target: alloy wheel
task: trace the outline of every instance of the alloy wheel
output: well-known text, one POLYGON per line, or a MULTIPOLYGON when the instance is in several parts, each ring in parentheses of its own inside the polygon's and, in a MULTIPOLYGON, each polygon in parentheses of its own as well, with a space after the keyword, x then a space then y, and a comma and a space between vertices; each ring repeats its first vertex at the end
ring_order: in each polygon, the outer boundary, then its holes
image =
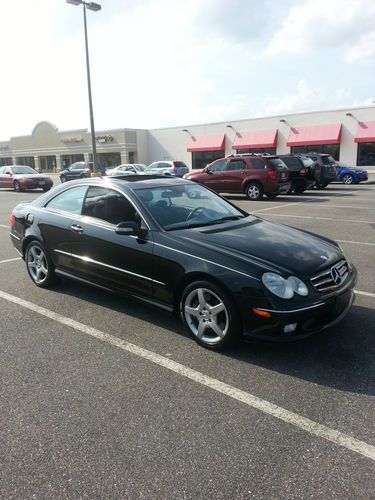
POLYGON ((184 313, 187 325, 193 335, 203 344, 212 346, 221 342, 228 332, 230 326, 229 315, 226 306, 221 298, 211 290, 206 288, 194 288, 187 296, 184 305, 184 313))
POLYGON ((262 192, 260 186, 257 184, 251 184, 247 187, 246 191, 247 197, 251 200, 257 200, 262 197, 262 192))
POLYGON ((346 184, 352 184, 354 179, 353 179, 352 175, 348 174, 345 174, 342 179, 343 183, 346 184))
POLYGON ((28 248, 27 257, 27 265, 29 273, 32 279, 35 283, 39 285, 44 283, 48 277, 49 273, 49 266, 47 258, 43 250, 40 246, 32 245, 28 248))

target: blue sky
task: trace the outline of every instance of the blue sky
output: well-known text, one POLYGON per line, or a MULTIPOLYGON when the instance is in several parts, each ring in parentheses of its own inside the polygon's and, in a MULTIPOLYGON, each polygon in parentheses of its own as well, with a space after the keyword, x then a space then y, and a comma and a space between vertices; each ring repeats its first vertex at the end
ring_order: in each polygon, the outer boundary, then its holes
MULTIPOLYGON (((88 21, 92 86, 96 130, 131 127, 152 128, 183 125, 323 109, 369 105, 375 100, 375 1, 363 0, 101 0, 102 10, 96 13, 88 11, 88 21)), ((0 41, 2 46, 0 87, 2 98, 0 128, 0 141, 19 135, 28 135, 39 121, 46 120, 54 123, 62 131, 89 127, 89 119, 84 49, 82 8, 66 4, 65 0, 18 0, 2 4, 0 41)))

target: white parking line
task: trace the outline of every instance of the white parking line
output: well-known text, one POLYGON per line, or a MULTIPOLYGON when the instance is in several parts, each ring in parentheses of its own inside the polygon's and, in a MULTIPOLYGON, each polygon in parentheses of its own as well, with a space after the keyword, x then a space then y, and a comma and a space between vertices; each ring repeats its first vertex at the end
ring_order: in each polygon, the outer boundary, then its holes
POLYGON ((344 243, 360 245, 375 246, 375 243, 361 242, 352 241, 348 240, 339 240, 335 239, 336 242, 340 243, 344 243))
POLYGON ((19 260, 22 258, 20 257, 16 257, 18 258, 13 258, 0 261, 0 264, 6 263, 19 260))
POLYGON ((269 216, 276 217, 284 217, 295 218, 306 219, 323 220, 349 223, 347 222, 356 223, 375 224, 375 222, 362 220, 339 219, 334 218, 320 217, 310 216, 306 216, 287 214, 269 214, 269 216))
POLYGON ((5 228, 9 228, 9 226, 1 224, 0 223, 0 227, 5 228))
POLYGON ((375 298, 375 293, 364 292, 362 291, 355 290, 355 294, 369 297, 374 298, 375 298))
POLYGON ((0 297, 12 303, 16 304, 50 319, 128 352, 165 368, 184 377, 240 402, 318 437, 325 439, 356 453, 375 461, 375 447, 365 442, 356 439, 344 433, 333 429, 276 405, 242 390, 213 378, 151 351, 145 349, 101 331, 17 297, 0 290, 0 297))
POLYGON ((250 212, 252 213, 256 213, 265 211, 272 210, 279 208, 283 208, 292 205, 294 206, 299 205, 303 203, 307 203, 308 201, 309 200, 304 200, 304 201, 292 203, 282 204, 284 205, 278 205, 262 209, 253 211, 250 212))

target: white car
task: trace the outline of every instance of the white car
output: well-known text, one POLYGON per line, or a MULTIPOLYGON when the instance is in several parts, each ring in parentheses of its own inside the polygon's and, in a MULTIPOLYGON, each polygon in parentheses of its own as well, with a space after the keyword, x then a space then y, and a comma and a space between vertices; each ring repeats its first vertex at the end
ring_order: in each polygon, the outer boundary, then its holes
POLYGON ((146 171, 147 174, 151 174, 170 175, 178 177, 184 177, 182 176, 190 171, 187 166, 184 162, 180 161, 174 161, 176 160, 170 161, 166 160, 164 161, 159 161, 151 163, 147 168, 146 171))
POLYGON ((123 164, 113 168, 106 169, 106 175, 109 176, 115 176, 132 175, 136 174, 137 175, 141 175, 147 173, 145 172, 146 166, 142 164, 123 164))

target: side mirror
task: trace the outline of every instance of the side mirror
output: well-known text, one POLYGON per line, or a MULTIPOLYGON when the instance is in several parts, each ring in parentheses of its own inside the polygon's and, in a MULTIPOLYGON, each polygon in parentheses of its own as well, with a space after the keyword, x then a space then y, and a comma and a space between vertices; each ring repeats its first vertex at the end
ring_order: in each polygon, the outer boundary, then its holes
POLYGON ((214 172, 208 167, 207 166, 204 170, 204 172, 208 174, 212 174, 214 172))
POLYGON ((125 221, 118 224, 115 230, 116 233, 122 235, 132 236, 143 237, 147 234, 147 230, 140 227, 136 222, 132 221, 125 221))

